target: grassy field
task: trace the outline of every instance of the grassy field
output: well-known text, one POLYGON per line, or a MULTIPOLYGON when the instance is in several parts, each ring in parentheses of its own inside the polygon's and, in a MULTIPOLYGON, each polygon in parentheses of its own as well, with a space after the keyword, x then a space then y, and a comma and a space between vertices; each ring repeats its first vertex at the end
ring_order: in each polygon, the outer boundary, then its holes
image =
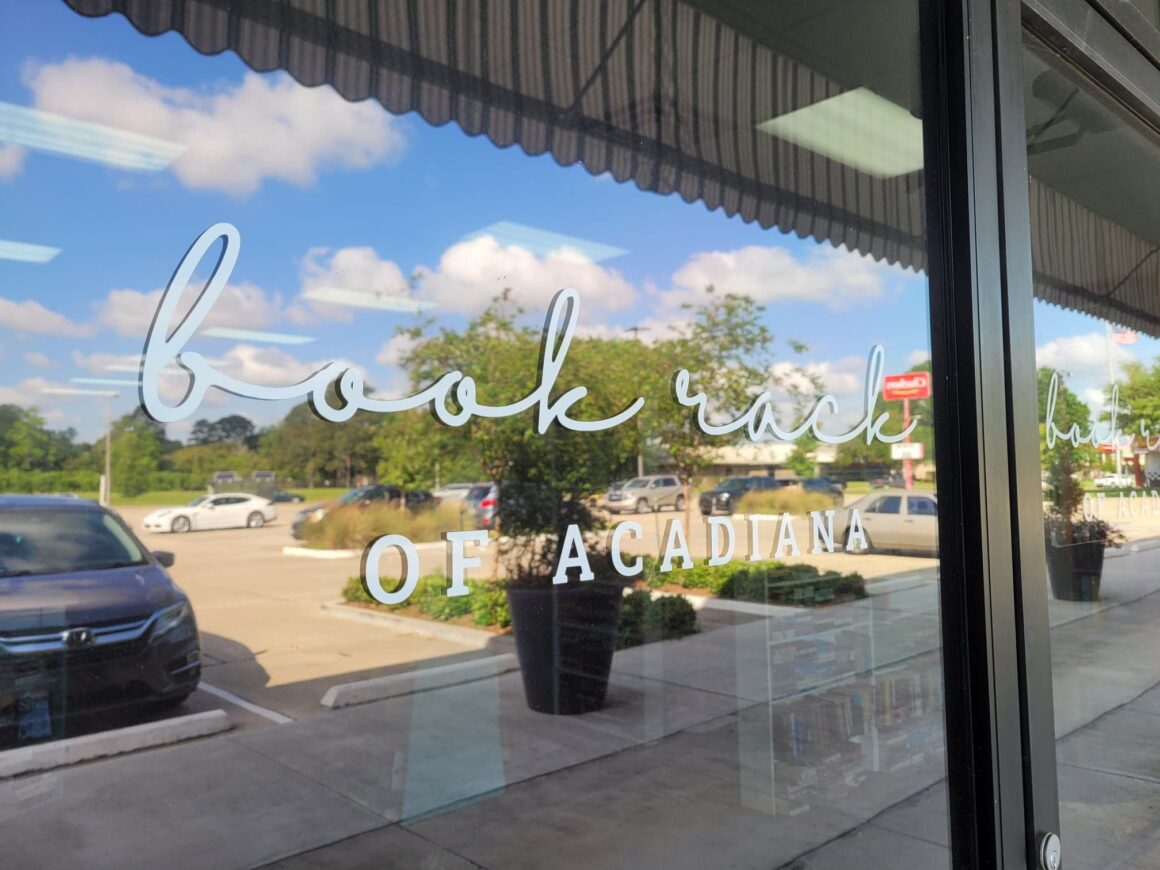
MULTIPOLYGON (((202 493, 185 490, 165 490, 147 492, 137 496, 128 497, 114 493, 112 500, 112 506, 170 506, 186 504, 202 493)), ((348 490, 342 487, 332 488, 302 488, 288 490, 305 498, 304 504, 311 504, 333 500, 348 490)), ((96 500, 99 495, 95 492, 77 492, 80 497, 96 500)), ((281 506, 288 509, 293 506, 287 503, 281 506)))

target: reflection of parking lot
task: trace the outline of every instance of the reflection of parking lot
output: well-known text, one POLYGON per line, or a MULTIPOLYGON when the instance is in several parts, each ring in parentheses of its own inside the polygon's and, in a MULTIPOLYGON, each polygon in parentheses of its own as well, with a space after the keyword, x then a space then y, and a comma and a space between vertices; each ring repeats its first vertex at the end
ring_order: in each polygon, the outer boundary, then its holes
MULTIPOLYGON (((292 511, 283 507, 279 519, 260 528, 210 530, 179 535, 145 532, 141 525, 149 507, 125 507, 118 511, 151 550, 171 550, 177 559, 170 573, 192 600, 201 632, 204 668, 201 688, 177 710, 137 707, 78 716, 68 729, 71 736, 217 708, 226 709, 236 727, 249 729, 319 714, 321 697, 333 685, 494 652, 470 650, 445 641, 391 633, 374 626, 332 618, 321 607, 337 599, 346 578, 360 571, 360 558, 318 560, 285 556, 282 548, 293 543, 288 529, 292 511)), ((934 560, 906 556, 808 552, 808 519, 794 518, 803 554, 782 561, 809 563, 823 571, 857 571, 868 579, 930 567, 934 560)), ((686 515, 670 510, 631 517, 642 525, 643 537, 629 542, 626 552, 658 554, 667 521, 686 515)), ((693 510, 688 538, 694 559, 704 558, 707 549, 699 515, 693 510)), ((744 517, 733 517, 739 561, 748 557, 750 528, 744 517)), ((443 552, 436 544, 422 549, 423 572, 442 570, 443 552)), ((773 521, 759 524, 759 549, 770 553, 777 537, 773 521)), ((504 646, 508 639, 499 637, 494 646, 504 646)))
POLYGON ((321 604, 338 600, 344 580, 360 570, 360 559, 322 560, 290 558, 281 553, 284 546, 293 543, 288 526, 294 510, 281 505, 278 519, 264 527, 196 532, 181 535, 144 533, 140 525, 150 507, 129 507, 117 509, 150 549, 173 551, 177 559, 170 573, 193 602, 202 636, 204 685, 179 712, 221 707, 246 726, 317 714, 322 695, 333 684, 378 676, 418 661, 481 655, 450 643, 413 636, 395 635, 376 627, 335 619, 322 611, 321 604), (258 710, 247 710, 236 702, 245 701, 258 710))

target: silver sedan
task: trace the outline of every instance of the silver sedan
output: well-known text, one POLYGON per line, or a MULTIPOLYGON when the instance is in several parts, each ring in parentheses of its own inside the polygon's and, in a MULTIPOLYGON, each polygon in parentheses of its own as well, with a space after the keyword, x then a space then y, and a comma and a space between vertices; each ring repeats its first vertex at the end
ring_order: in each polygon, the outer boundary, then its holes
POLYGON ((844 549, 849 537, 853 511, 857 510, 869 550, 902 550, 938 554, 937 497, 935 493, 900 489, 887 489, 869 494, 838 511, 835 517, 835 538, 844 549))

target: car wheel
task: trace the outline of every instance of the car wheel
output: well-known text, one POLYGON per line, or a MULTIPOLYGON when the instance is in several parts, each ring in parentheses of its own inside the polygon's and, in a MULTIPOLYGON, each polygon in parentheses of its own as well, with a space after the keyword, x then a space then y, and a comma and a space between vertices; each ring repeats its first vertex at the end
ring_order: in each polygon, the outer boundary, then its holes
POLYGON ((650 508, 647 499, 642 498, 637 501, 636 506, 636 513, 644 513, 649 512, 650 508))
POLYGON ((258 512, 254 512, 249 515, 246 522, 246 528, 256 529, 261 528, 265 522, 264 516, 258 512))
POLYGON ((191 528, 191 524, 189 518, 182 516, 174 518, 171 524, 171 532, 178 534, 189 532, 191 528))
POLYGON ((678 512, 684 512, 686 505, 686 501, 684 495, 678 495, 675 501, 675 510, 678 512))

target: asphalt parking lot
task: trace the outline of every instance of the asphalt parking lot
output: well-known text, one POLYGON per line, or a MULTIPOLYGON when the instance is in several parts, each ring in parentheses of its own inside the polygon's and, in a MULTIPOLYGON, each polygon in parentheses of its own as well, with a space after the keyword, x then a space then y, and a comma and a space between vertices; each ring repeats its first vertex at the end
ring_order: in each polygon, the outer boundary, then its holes
MULTIPOLYGON (((331 686, 416 668, 434 666, 509 650, 506 638, 499 638, 487 651, 414 635, 396 634, 381 627, 339 619, 325 612, 321 605, 338 600, 347 577, 360 573, 360 557, 318 560, 285 555, 282 548, 295 544, 288 526, 298 506, 280 506, 278 520, 259 529, 236 529, 170 534, 144 532, 141 522, 150 507, 125 507, 117 510, 152 550, 172 550, 177 560, 170 573, 191 598, 201 631, 204 659, 203 686, 177 713, 224 708, 238 728, 255 728, 320 714, 320 699, 331 686)), ((932 567, 932 559, 888 555, 856 556, 840 553, 802 557, 824 570, 859 571, 868 578, 932 567)), ((668 512, 630 517, 642 523, 645 537, 630 548, 636 552, 654 552, 660 545, 666 521, 682 515, 668 512)), ((444 555, 440 545, 422 547, 422 571, 442 570, 444 555)), ((689 542, 696 559, 704 555, 704 534, 690 529, 689 542)), ((738 544, 743 547, 744 523, 737 519, 738 544)), ((773 546, 773 528, 767 530, 764 546, 773 546)), ((385 572, 397 566, 384 564, 385 572)))
POLYGON ((319 714, 321 697, 330 686, 413 668, 417 663, 444 664, 489 653, 413 635, 396 634, 378 627, 338 619, 324 612, 322 604, 338 600, 345 580, 360 570, 360 558, 318 560, 285 556, 282 548, 293 543, 288 526, 293 509, 282 507, 278 521, 259 529, 214 530, 177 535, 144 532, 140 521, 152 507, 125 507, 117 510, 150 549, 173 551, 177 560, 170 572, 192 601, 201 634, 204 660, 203 685, 177 713, 224 708, 239 727, 258 727, 319 714))

